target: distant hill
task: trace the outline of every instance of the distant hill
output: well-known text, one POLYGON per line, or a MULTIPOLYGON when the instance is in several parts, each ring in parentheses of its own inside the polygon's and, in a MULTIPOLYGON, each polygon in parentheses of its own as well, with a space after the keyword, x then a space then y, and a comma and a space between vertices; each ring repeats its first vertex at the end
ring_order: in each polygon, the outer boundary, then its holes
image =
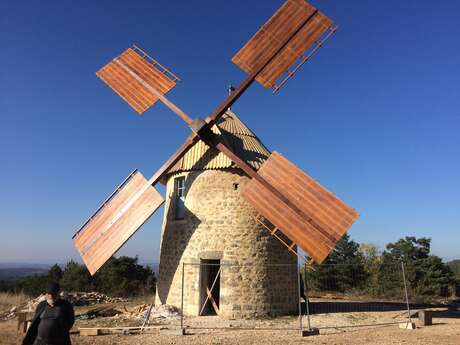
POLYGON ((51 266, 52 265, 46 264, 29 263, 15 262, 0 262, 0 269, 20 268, 32 268, 49 269, 51 266))
POLYGON ((23 264, 0 264, 0 280, 14 280, 26 277, 31 275, 38 274, 44 274, 48 272, 49 266, 47 265, 37 265, 33 264, 29 265, 23 264))
POLYGON ((447 264, 454 273, 458 280, 459 278, 460 280, 460 259, 456 259, 458 260, 452 260, 454 261, 447 262, 447 264))

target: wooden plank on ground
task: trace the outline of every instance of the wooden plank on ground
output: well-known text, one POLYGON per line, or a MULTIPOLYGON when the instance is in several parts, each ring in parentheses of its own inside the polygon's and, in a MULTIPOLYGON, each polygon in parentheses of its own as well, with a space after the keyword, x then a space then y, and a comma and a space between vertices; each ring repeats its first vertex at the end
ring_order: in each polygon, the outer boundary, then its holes
POLYGON ((149 331, 149 333, 156 333, 160 331, 160 326, 146 326, 148 327, 136 326, 130 327, 124 326, 126 327, 83 327, 78 329, 80 336, 94 336, 112 334, 125 334, 138 333, 146 331, 149 331))

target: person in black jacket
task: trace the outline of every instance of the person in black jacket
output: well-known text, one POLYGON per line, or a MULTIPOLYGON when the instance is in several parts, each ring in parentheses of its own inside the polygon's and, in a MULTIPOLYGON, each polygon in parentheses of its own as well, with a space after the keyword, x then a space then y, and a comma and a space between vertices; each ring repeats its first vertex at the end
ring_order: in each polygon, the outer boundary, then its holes
POLYGON ((74 323, 74 311, 72 306, 69 302, 59 298, 60 286, 56 283, 51 283, 46 292, 46 300, 39 303, 31 324, 21 345, 71 345, 69 332, 74 323))

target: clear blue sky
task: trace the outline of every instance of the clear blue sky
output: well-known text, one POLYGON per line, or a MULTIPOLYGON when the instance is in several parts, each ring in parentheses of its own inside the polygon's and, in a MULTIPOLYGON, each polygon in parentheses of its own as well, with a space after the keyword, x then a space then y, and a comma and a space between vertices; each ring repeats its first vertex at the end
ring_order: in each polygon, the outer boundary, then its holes
MULTIPOLYGON (((149 178, 183 141, 190 130, 163 105, 156 106, 140 117, 94 75, 98 69, 130 45, 137 44, 184 79, 170 94, 171 99, 193 116, 206 116, 224 99, 228 83, 238 84, 245 76, 230 59, 281 4, 282 0, 184 1, 11 1, 0 2, 0 165, 0 261, 62 262, 79 257, 71 241, 72 234, 106 197, 134 168, 138 168, 149 178)), ((233 108, 270 148, 279 151, 359 211, 361 217, 349 232, 355 240, 383 245, 407 235, 432 237, 432 251, 446 259, 460 258, 460 95, 459 91, 460 31, 460 2, 456 0, 368 1, 311 1, 336 21, 340 30, 276 97, 257 84, 250 89, 233 108)), ((140 256, 141 261, 157 261, 162 214, 160 210, 119 253, 140 256)))

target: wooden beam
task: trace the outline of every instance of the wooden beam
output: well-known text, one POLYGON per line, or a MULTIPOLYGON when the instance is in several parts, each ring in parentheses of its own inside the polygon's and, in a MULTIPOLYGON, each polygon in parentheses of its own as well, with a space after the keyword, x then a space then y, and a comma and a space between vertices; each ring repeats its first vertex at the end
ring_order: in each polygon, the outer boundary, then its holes
POLYGON ((208 287, 206 287, 207 296, 209 297, 209 301, 210 300, 214 310, 218 316, 219 314, 219 309, 212 295, 211 290, 210 291, 208 287))
POLYGON ((270 234, 270 235, 274 237, 279 241, 285 246, 287 247, 289 251, 298 257, 302 260, 306 259, 305 258, 301 256, 295 250, 294 252, 293 247, 290 246, 293 244, 295 245, 294 241, 293 243, 292 241, 291 245, 287 244, 282 238, 277 235, 276 236, 276 231, 279 230, 281 230, 276 227, 273 228, 275 229, 270 229, 270 227, 268 226, 256 216, 256 217, 253 218, 260 223, 270 234))
POLYGON ((199 140, 201 136, 212 133, 211 128, 227 110, 228 108, 232 106, 254 81, 257 76, 283 49, 289 42, 318 11, 317 9, 311 16, 304 20, 294 32, 283 41, 279 43, 278 47, 271 57, 270 57, 253 73, 248 75, 246 79, 242 82, 234 92, 227 96, 227 97, 215 110, 212 114, 207 117, 205 121, 207 123, 198 131, 194 132, 189 136, 184 144, 168 159, 152 177, 149 181, 153 186, 161 179, 164 174, 168 172, 181 157, 199 140))
POLYGON ((165 173, 167 173, 179 160, 194 144, 200 140, 200 139, 195 133, 191 133, 186 140, 176 151, 160 168, 149 180, 149 183, 154 186, 157 182, 158 183, 165 173))
POLYGON ((158 326, 148 326, 146 327, 135 326, 131 327, 96 327, 90 328, 88 327, 78 328, 80 336, 92 336, 112 334, 122 334, 139 333, 145 330, 152 330, 156 333, 161 328, 158 326))

